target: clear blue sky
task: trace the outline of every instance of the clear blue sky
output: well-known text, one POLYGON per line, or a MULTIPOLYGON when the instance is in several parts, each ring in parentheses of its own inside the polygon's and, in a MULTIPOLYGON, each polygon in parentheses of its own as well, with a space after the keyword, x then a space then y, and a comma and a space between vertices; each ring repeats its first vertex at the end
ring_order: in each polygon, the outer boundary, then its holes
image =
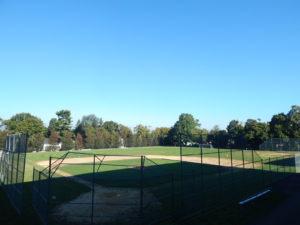
POLYGON ((202 127, 210 129, 215 125, 225 128, 231 119, 237 119, 244 122, 249 118, 269 121, 273 114, 289 111, 291 105, 300 103, 300 1, 283 0, 213 1, 136 0, 103 1, 81 0, 48 0, 24 1, 0 0, 0 88, 1 104, 0 117, 7 119, 18 112, 28 112, 42 119, 47 125, 50 118, 55 117, 55 112, 62 109, 71 110, 74 123, 84 115, 93 113, 105 120, 112 120, 132 127, 140 123, 154 127, 163 126, 172 126, 181 113, 190 113, 201 122, 202 127))

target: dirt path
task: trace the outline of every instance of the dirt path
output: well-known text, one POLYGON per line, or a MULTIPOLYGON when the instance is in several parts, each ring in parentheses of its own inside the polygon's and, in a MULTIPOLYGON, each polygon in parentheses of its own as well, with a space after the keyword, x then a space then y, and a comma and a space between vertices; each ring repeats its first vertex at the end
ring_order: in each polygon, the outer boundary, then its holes
MULTIPOLYGON (((73 164, 88 163, 92 163, 94 159, 93 157, 83 157, 79 158, 68 158, 64 160, 62 166, 66 164, 73 164)), ((137 156, 106 156, 104 160, 107 161, 125 160, 132 159, 138 159, 141 157, 137 156)), ((160 159, 173 160, 180 161, 180 156, 173 156, 153 155, 146 155, 146 158, 153 159, 160 159)), ((215 165, 219 165, 219 161, 218 158, 214 157, 202 157, 202 162, 205 164, 215 165)), ((182 160, 186 162, 201 163, 201 159, 200 157, 190 156, 184 156, 183 155, 182 160)), ((231 166, 231 160, 226 158, 221 158, 220 161, 220 165, 223 166, 231 166)), ((242 168, 243 166, 243 161, 234 159, 232 161, 234 167, 242 168)), ((47 167, 49 165, 49 161, 41 161, 36 164, 43 167, 47 167)), ((246 161, 245 162, 245 168, 252 168, 252 164, 246 161)), ((58 162, 52 164, 52 167, 54 167, 60 163, 60 160, 56 161, 58 162)), ((99 161, 104 157, 99 155, 99 159, 95 160, 99 161)))
POLYGON ((261 151, 256 153, 261 157, 269 157, 271 158, 285 156, 289 156, 290 154, 291 153, 276 152, 271 152, 273 153, 269 152, 263 152, 261 151))

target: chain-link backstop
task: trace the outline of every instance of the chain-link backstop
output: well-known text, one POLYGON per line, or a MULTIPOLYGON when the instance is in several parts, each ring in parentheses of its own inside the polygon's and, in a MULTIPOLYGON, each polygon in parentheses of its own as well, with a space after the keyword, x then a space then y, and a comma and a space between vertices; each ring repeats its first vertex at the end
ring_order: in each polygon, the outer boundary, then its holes
POLYGON ((22 211, 23 189, 24 177, 25 169, 25 165, 27 145, 27 134, 16 134, 14 135, 8 135, 6 139, 5 145, 2 154, 0 164, 0 178, 1 184, 9 199, 11 203, 15 208, 20 215, 22 211))
POLYGON ((279 151, 300 151, 300 139, 292 138, 272 138, 270 139, 269 139, 260 145, 259 148, 260 150, 279 151))

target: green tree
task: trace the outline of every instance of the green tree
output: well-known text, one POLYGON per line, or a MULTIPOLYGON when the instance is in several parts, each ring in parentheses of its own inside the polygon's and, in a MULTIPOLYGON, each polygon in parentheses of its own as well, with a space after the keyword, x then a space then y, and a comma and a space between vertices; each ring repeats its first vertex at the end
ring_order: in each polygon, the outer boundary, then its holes
POLYGON ((47 131, 47 134, 48 138, 50 136, 52 131, 54 131, 59 132, 59 128, 58 121, 56 118, 52 118, 49 123, 47 131))
POLYGON ((44 134, 42 133, 38 133, 34 134, 30 136, 29 135, 28 142, 28 152, 36 151, 38 152, 42 150, 44 141, 44 134))
POLYGON ((82 149, 83 147, 83 139, 80 133, 77 133, 75 140, 75 149, 78 150, 82 149))
POLYGON ((70 150, 74 148, 74 145, 72 137, 72 132, 68 132, 68 131, 64 133, 64 136, 62 140, 62 146, 61 150, 70 150))
POLYGON ((89 130, 86 135, 85 142, 85 147, 90 149, 94 149, 95 147, 95 133, 90 130, 89 130))
POLYGON ((98 149, 104 148, 106 147, 105 144, 105 133, 108 133, 107 129, 106 131, 102 126, 100 129, 99 127, 96 131, 95 144, 95 148, 98 149))
POLYGON ((234 137, 234 136, 238 136, 242 134, 243 132, 244 127, 243 127, 242 123, 237 120, 232 120, 227 127, 227 130, 228 134, 234 137))
POLYGON ((115 133, 119 131, 119 127, 118 123, 117 123, 113 121, 106 121, 105 123, 104 121, 103 127, 108 131, 111 133, 115 133))
POLYGON ((71 125, 72 121, 71 116, 71 112, 68 110, 61 110, 57 112, 56 113, 57 117, 58 117, 57 121, 58 131, 60 136, 63 137, 65 132, 70 131, 71 131, 71 125))
POLYGON ((289 122, 287 116, 283 113, 279 113, 281 114, 274 115, 271 120, 269 124, 270 125, 269 136, 273 138, 288 138, 289 134, 288 128, 288 124, 289 122))
POLYGON ((172 135, 173 135, 173 139, 176 143, 176 140, 179 141, 179 137, 181 136, 181 140, 184 144, 192 139, 192 131, 195 129, 200 127, 199 121, 192 116, 191 114, 184 113, 179 116, 179 120, 175 123, 174 128, 173 126, 174 131, 172 135))
POLYGON ((132 133, 131 129, 125 126, 120 124, 119 127, 119 133, 121 137, 121 138, 125 139, 131 136, 132 134, 132 133))
POLYGON ((229 136, 229 142, 230 146, 228 147, 237 148, 243 148, 245 144, 244 137, 244 127, 242 123, 237 120, 232 120, 227 127, 227 131, 229 136))
POLYGON ((43 133, 45 132, 45 128, 43 122, 38 118, 28 113, 19 113, 21 114, 17 114, 9 119, 10 120, 6 120, 2 123, 6 126, 7 131, 11 134, 20 133, 24 133, 28 132, 29 137, 30 136, 39 133, 43 133))
POLYGON ((168 143, 168 134, 170 130, 170 128, 166 127, 158 127, 160 128, 156 128, 153 132, 152 130, 152 136, 154 139, 156 143, 156 140, 158 144, 161 145, 167 145, 168 143))
POLYGON ((245 136, 252 149, 259 149, 259 145, 269 138, 268 134, 269 132, 269 125, 266 123, 261 122, 257 122, 257 121, 252 119, 248 119, 245 125, 244 130, 245 136))
POLYGON ((93 114, 89 114, 91 115, 84 116, 82 117, 81 122, 80 122, 82 126, 91 126, 95 128, 100 127, 101 124, 103 123, 101 118, 99 118, 93 114))
POLYGON ((7 134, 7 131, 3 130, 5 131, 0 130, 0 150, 2 150, 4 148, 7 134))
POLYGON ((292 138, 300 138, 300 106, 294 105, 293 105, 287 115, 288 121, 288 129, 289 137, 292 138))
POLYGON ((49 144, 51 145, 48 150, 51 151, 57 150, 56 149, 56 145, 58 144, 59 136, 57 132, 56 131, 52 131, 49 137, 49 144))
POLYGON ((138 125, 134 128, 134 130, 135 134, 143 138, 149 138, 150 134, 150 129, 146 126, 144 126, 140 124, 138 125))

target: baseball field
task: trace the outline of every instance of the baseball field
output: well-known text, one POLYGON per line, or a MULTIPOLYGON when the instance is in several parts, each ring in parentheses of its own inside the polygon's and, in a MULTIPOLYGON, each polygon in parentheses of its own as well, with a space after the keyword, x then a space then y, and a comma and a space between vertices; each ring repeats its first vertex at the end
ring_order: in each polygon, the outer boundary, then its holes
POLYGON ((107 149, 71 152, 50 152, 28 153, 26 159, 25 182, 25 189, 26 195, 24 201, 28 206, 32 202, 38 212, 39 217, 30 208, 28 213, 33 215, 34 219, 30 219, 32 224, 39 224, 39 219, 43 218, 47 218, 49 223, 58 224, 72 223, 85 224, 93 223, 102 224, 140 223, 142 214, 144 223, 159 222, 159 218, 164 218, 164 224, 168 219, 175 218, 187 214, 223 206, 233 201, 237 202, 254 194, 267 187, 273 182, 294 171, 293 157, 288 153, 282 153, 263 151, 216 149, 204 149, 189 147, 140 147, 124 149, 107 149), (33 168, 35 168, 35 181, 38 173, 51 176, 51 183, 40 185, 39 189, 30 189, 33 178, 33 168), (46 205, 41 202, 42 197, 48 198, 46 205), (31 197, 33 190, 38 191, 31 197), (34 199, 38 195, 40 199, 34 199))

